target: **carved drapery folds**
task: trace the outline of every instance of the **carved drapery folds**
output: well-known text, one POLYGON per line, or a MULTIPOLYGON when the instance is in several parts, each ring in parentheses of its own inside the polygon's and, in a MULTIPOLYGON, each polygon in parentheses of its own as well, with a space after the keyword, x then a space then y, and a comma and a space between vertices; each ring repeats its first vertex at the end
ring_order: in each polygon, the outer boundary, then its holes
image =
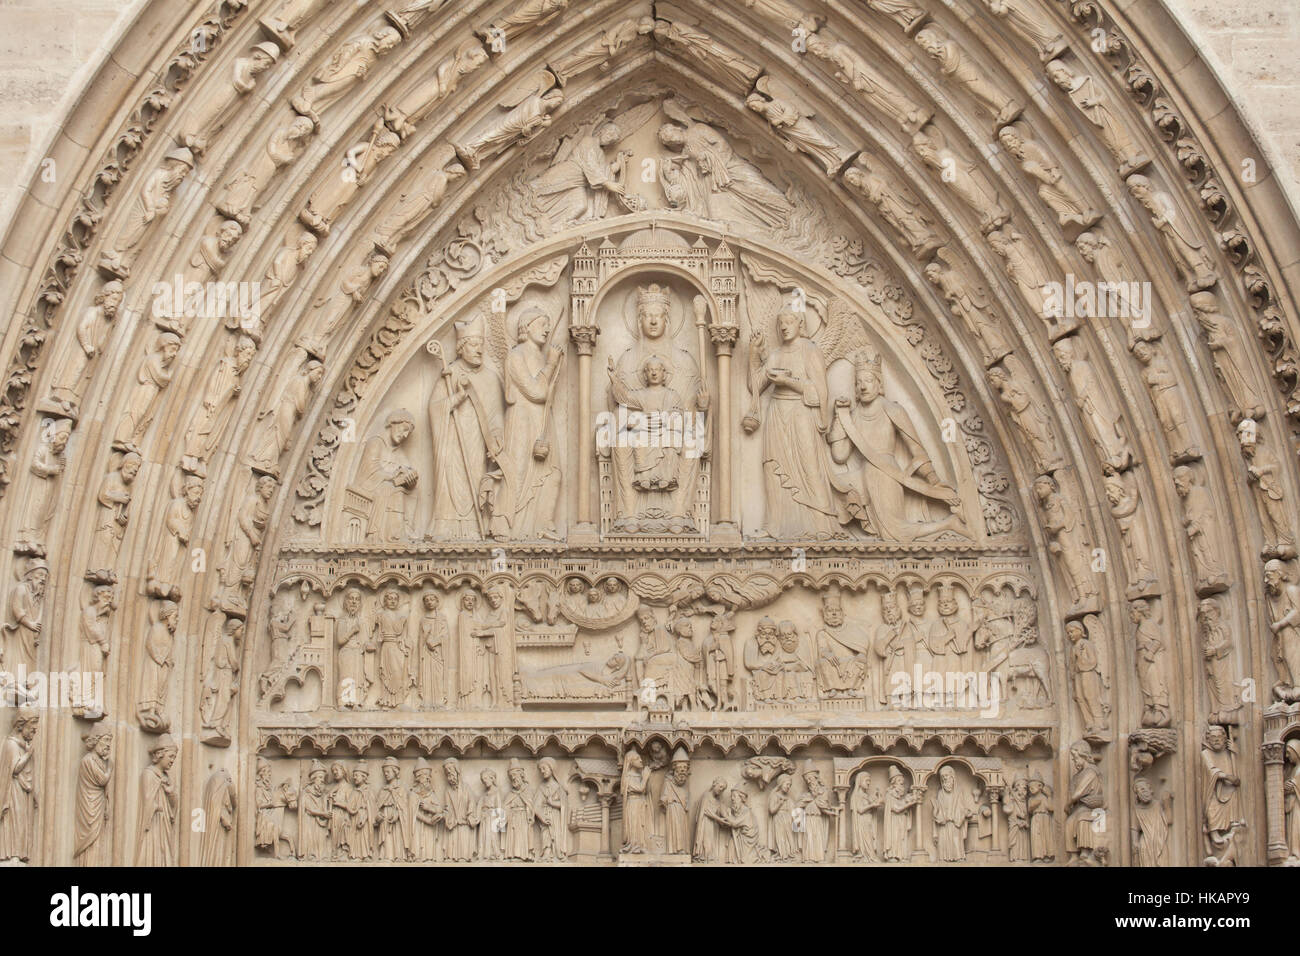
MULTIPOLYGON (((893 863, 1053 862, 1060 832, 1043 772, 1014 765, 1015 755, 875 758, 818 755, 799 759, 769 756, 730 760, 690 753, 699 743, 690 737, 654 735, 644 740, 629 740, 621 758, 570 755, 561 748, 547 754, 463 756, 445 749, 432 757, 389 754, 380 761, 343 754, 300 760, 258 758, 256 777, 258 853, 269 859, 314 861, 593 863, 611 860, 642 865, 874 862, 893 863)), ((1099 810, 1096 791, 1080 782, 1072 804, 1099 810)), ((1083 837, 1089 862, 1105 860, 1104 843, 1083 837)), ((212 783, 215 810, 221 812, 223 796, 212 783)))
POLYGON ((225 0, 200 25, 213 44, 161 59, 158 83, 112 139, 25 316, 0 406, 0 452, 11 502, 4 637, 5 694, 34 693, 23 673, 77 667, 72 713, 85 745, 74 752, 20 713, 5 743, 3 855, 42 862, 145 863, 553 861, 1243 864, 1292 860, 1299 613, 1289 419, 1300 413, 1288 289, 1273 275, 1233 177, 1216 172, 1172 94, 1096 4, 969 3, 984 32, 902 1, 870 0, 834 25, 794 0, 725 0, 716 11, 520 0, 466 24, 441 0, 396 0, 326 30, 320 0, 282 0, 252 19, 225 0), (76 830, 71 843, 30 830, 37 780, 52 780, 40 804, 76 830), (794 43, 779 55, 732 27, 759 20, 794 43), (182 791, 205 807, 203 839, 183 841, 182 791), (1262 765, 1250 716, 1267 706, 1262 765), (1202 727, 1204 740, 1177 747, 1178 725, 1202 727), (1087 42, 1098 24, 1112 28, 1103 54, 1087 42))

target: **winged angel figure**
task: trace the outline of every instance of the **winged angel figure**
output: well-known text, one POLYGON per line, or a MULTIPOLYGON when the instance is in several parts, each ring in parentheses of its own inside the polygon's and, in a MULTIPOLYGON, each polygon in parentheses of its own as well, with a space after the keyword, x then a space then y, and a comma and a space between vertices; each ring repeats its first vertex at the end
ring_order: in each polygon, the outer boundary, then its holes
POLYGON ((658 140, 670 153, 661 161, 660 180, 669 206, 709 219, 739 219, 772 228, 787 223, 795 209, 790 198, 767 178, 755 165, 739 156, 728 139, 702 110, 675 97, 668 97, 661 106, 670 120, 659 127, 658 140))
POLYGON ((748 433, 761 432, 766 518, 761 534, 783 540, 844 538, 854 523, 868 536, 903 543, 946 532, 965 536, 960 497, 940 476, 906 408, 885 397, 880 357, 874 351, 860 315, 843 299, 800 298, 801 312, 782 302, 781 289, 796 285, 764 265, 744 257, 746 297, 752 330, 749 357, 750 410, 741 423, 748 433), (832 396, 828 368, 842 359, 853 364, 852 396, 832 396), (768 341, 773 330, 778 341, 768 341))
POLYGON ((619 150, 611 161, 606 151, 626 140, 647 124, 659 111, 659 103, 648 102, 630 108, 612 117, 605 114, 562 139, 548 167, 531 185, 537 206, 555 226, 603 218, 607 215, 611 196, 616 197, 623 208, 629 212, 641 211, 645 200, 628 191, 626 184, 629 161, 634 154, 630 149, 619 150))

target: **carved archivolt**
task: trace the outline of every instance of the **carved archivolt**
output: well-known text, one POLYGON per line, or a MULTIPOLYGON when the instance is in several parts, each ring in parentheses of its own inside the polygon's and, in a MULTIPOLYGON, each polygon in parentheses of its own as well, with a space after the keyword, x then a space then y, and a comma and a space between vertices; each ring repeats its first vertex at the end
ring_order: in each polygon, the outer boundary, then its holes
MULTIPOLYGON (((1198 81, 1184 89, 1160 68, 1167 14, 1051 0, 922 4, 877 0, 807 9, 795 0, 659 4, 397 0, 383 4, 225 1, 197 14, 188 42, 147 59, 145 96, 94 116, 74 111, 59 184, 35 183, 6 248, 19 263, 0 412, 0 488, 8 505, 3 687, 16 715, 0 750, 0 856, 32 862, 203 864, 304 861, 970 862, 1236 865, 1293 862, 1300 606, 1293 503, 1300 390, 1291 293, 1272 250, 1295 247, 1296 226, 1262 174, 1249 203, 1230 158, 1250 142, 1240 125, 1202 122, 1198 81), (182 840, 181 792, 222 825, 199 841, 182 840)), ((164 16, 161 2, 142 13, 135 42, 164 16)))

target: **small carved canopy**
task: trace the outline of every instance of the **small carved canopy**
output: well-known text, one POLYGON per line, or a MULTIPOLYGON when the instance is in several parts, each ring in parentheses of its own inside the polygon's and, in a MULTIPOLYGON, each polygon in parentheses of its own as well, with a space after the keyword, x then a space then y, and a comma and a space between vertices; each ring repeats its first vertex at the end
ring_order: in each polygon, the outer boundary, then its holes
POLYGON ((1004 783, 1004 764, 1000 757, 968 757, 954 754, 944 757, 904 757, 880 755, 863 758, 834 758, 834 779, 836 788, 846 788, 852 785, 859 773, 884 766, 887 779, 891 779, 896 775, 902 775, 908 782, 908 789, 925 788, 932 777, 936 779, 943 766, 960 766, 982 785, 982 789, 1001 787, 1004 783))

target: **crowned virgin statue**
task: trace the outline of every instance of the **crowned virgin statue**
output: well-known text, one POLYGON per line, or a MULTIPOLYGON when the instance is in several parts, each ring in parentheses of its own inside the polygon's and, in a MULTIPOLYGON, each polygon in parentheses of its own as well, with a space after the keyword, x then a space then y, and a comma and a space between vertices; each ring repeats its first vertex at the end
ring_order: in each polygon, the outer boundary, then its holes
POLYGON ((710 398, 695 357, 675 343, 684 316, 669 287, 652 283, 635 291, 634 342, 609 364, 609 392, 617 426, 610 447, 614 515, 613 530, 619 533, 678 534, 696 531, 693 507, 701 457, 706 446, 703 424, 710 398))

